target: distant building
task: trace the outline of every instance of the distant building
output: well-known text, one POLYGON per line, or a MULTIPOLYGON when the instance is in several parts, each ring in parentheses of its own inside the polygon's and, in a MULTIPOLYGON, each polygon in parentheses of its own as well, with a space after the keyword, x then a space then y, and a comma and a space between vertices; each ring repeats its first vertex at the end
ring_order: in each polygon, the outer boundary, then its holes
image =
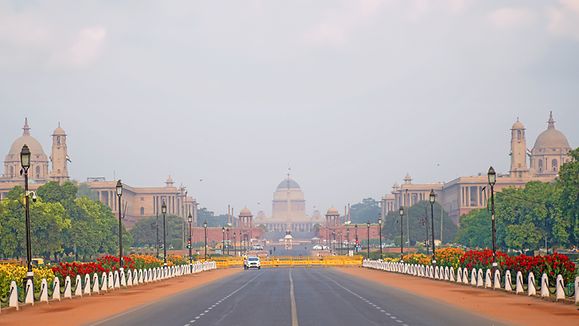
MULTIPOLYGON (((31 165, 29 171, 29 186, 31 190, 35 190, 42 185, 50 181, 61 183, 70 180, 68 168, 69 159, 67 144, 67 133, 61 128, 60 122, 52 134, 52 145, 50 158, 46 155, 41 144, 31 135, 28 119, 25 119, 22 136, 16 139, 11 146, 4 160, 4 171, 0 178, 0 200, 6 197, 7 193, 16 186, 23 186, 24 178, 20 174, 21 167, 20 154, 22 147, 27 144, 31 152, 31 165)), ((123 215, 126 227, 131 228, 141 217, 161 215, 161 206, 164 201, 167 206, 167 214, 186 218, 190 213, 196 219, 196 200, 187 195, 185 186, 176 187, 170 176, 165 183, 165 187, 135 187, 125 184, 120 208, 123 215)), ((85 184, 95 193, 99 201, 111 208, 114 214, 118 214, 119 207, 116 192, 116 180, 108 181, 103 178, 89 178, 85 184)))
MULTIPOLYGON (((517 119, 511 129, 511 162, 508 174, 498 175, 495 190, 499 191, 509 187, 522 187, 527 183, 531 181, 552 182, 557 176, 561 165, 571 160, 569 153, 572 149, 565 135, 555 128, 555 122, 550 112, 547 129, 538 136, 532 149, 528 151, 526 143, 525 126, 517 119), (527 164, 527 156, 529 156, 529 164, 527 164)), ((432 188, 437 196, 437 200, 448 213, 455 223, 459 223, 459 217, 468 213, 473 210, 487 207, 489 192, 487 176, 486 172, 475 176, 463 176, 445 183, 414 184, 411 177, 407 174, 402 185, 394 185, 391 194, 385 195, 382 199, 383 214, 386 214, 391 211, 396 211, 401 207, 409 207, 422 200, 427 200, 432 188)))

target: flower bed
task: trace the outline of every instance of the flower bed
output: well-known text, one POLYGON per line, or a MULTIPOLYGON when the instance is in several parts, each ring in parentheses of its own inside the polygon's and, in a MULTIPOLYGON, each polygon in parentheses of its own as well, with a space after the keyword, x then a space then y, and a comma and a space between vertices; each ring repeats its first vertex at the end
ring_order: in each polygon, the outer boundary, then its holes
MULTIPOLYGON (((18 286, 22 286, 24 277, 26 276, 27 268, 28 267, 20 265, 14 264, 0 264, 0 294, 5 295, 3 294, 9 293, 10 285, 11 281, 15 281, 18 285, 18 286)), ((42 278, 49 280, 53 279, 55 275, 51 269, 47 268, 33 268, 34 278, 34 287, 37 292, 40 288, 42 278)))

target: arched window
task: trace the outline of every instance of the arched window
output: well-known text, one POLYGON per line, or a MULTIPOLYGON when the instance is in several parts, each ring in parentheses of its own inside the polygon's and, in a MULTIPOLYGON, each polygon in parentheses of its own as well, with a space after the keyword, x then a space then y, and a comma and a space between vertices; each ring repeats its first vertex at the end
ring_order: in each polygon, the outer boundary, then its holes
POLYGON ((557 172, 558 170, 558 163, 557 159, 553 159, 552 162, 552 171, 557 172))
POLYGON ((517 140, 520 141, 521 139, 521 131, 519 130, 517 130, 517 140))
POLYGON ((144 216, 145 212, 145 211, 144 207, 141 207, 140 210, 140 215, 143 216, 144 216))
POLYGON ((543 170, 543 160, 541 159, 539 159, 538 164, 538 168, 539 172, 542 172, 543 170))
POLYGON ((41 172, 41 168, 40 166, 36 166, 36 178, 40 178, 41 172))
POLYGON ((14 177, 14 166, 10 166, 10 177, 14 177))

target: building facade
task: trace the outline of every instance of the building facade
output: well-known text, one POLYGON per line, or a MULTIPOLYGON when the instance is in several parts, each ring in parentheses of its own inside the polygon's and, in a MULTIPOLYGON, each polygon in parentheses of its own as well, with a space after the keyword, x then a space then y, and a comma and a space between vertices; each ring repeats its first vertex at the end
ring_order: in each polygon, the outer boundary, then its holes
MULTIPOLYGON (((561 165, 571 160, 569 153, 572 149, 565 135, 555 128, 555 122, 551 111, 547 124, 547 129, 539 134, 531 150, 527 150, 526 133, 526 128, 519 119, 511 126, 510 133, 511 160, 508 174, 498 174, 496 184, 494 188, 496 192, 509 187, 524 187, 529 181, 551 182, 556 178, 561 165)), ((381 199, 385 214, 397 210, 401 207, 409 207, 422 200, 428 200, 428 195, 432 188, 437 195, 436 199, 457 225, 461 216, 467 214, 473 210, 487 207, 489 192, 487 172, 472 176, 462 176, 445 183, 430 183, 414 184, 411 177, 407 174, 402 185, 394 185, 390 194, 386 195, 381 199)))
MULTIPOLYGON (((120 209, 126 227, 130 228, 141 218, 149 216, 161 215, 161 207, 164 201, 167 207, 167 214, 185 218, 190 214, 196 219, 196 200, 189 196, 184 186, 176 187, 171 177, 165 181, 165 186, 155 187, 136 187, 124 184, 120 207, 116 193, 116 180, 105 180, 105 178, 89 178, 85 183, 95 194, 99 201, 110 208, 116 216, 120 209)), ((69 159, 67 144, 67 134, 60 125, 54 130, 51 137, 52 144, 50 157, 46 155, 42 146, 30 133, 31 129, 26 118, 24 123, 22 136, 18 137, 11 146, 8 153, 5 157, 3 173, 0 177, 0 200, 4 198, 10 190, 17 186, 23 186, 24 178, 20 174, 21 165, 20 158, 20 153, 23 146, 27 145, 31 152, 31 165, 29 169, 29 188, 34 191, 44 184, 51 181, 61 183, 71 180, 68 168, 69 159)))

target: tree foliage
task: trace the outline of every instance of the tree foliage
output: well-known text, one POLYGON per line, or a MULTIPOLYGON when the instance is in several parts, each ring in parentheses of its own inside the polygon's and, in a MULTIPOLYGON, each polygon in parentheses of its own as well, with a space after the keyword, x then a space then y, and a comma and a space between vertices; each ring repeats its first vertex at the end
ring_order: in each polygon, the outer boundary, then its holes
MULTIPOLYGON (((163 240, 163 220, 162 216, 157 217, 149 217, 140 219, 133 227, 130 232, 134 241, 134 245, 138 247, 155 247, 155 245, 157 234, 157 224, 158 222, 159 247, 162 248, 163 240)), ((168 215, 166 219, 167 230, 166 239, 168 249, 183 249, 183 237, 184 227, 188 228, 188 224, 184 223, 184 219, 178 216, 168 215)), ((187 234, 188 229, 185 230, 185 234, 187 234)))

